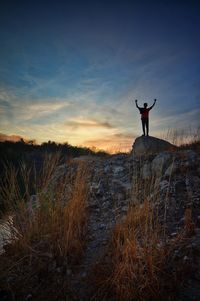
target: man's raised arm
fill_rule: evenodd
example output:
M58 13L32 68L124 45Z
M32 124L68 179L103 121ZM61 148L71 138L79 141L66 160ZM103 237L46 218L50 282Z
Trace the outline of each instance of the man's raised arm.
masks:
M136 107L139 109L139 107L137 103L137 100L135 100Z
M154 103L153 104L149 109L151 110L154 106L157 100L158 99L154 99Z

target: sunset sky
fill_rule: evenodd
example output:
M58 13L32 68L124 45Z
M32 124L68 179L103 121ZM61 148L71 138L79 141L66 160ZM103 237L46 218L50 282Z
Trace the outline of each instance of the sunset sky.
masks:
M140 116L132 100L138 99L139 106L146 102L152 105L154 97L159 100L150 115L150 135L158 136L165 131L174 128L179 129L188 127L197 128L200 122L200 0L158 1L125 1L94 0L72 1L2 0L0 6L0 133L7 135L17 135L36 140L40 142L51 140L59 142L67 142L73 145L95 146L101 148L122 148L131 145L136 136L141 135Z

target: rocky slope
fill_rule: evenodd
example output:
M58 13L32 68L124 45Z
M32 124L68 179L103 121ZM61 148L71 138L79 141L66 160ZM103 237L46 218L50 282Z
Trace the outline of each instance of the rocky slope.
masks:
M196 233L192 239L191 247L188 253L188 259L192 264L194 253L197 268L193 275L181 290L180 296L180 300L196 300L200 298L200 259L200 155L191 150L180 150L167 142L151 137L141 137L136 140L131 154L124 154L114 155L108 158L101 159L93 157L81 157L73 161L70 168L66 166L61 166L57 176L56 181L65 174L72 171L81 162L85 162L90 170L90 194L88 206L89 214L88 228L89 236L87 245L81 267L75 275L72 275L72 281L74 289L78 292L78 296L87 299L90 294L86 279L89 275L93 266L103 254L111 236L111 232L115 224L125 217L130 205L141 203L147 198L153 203L160 213L164 217L167 230L173 237L184 224L184 213L187 208L191 210Z
M71 281L73 289L77 292L77 300L89 300L90 290L87 283L87 279L90 275L92 267L95 265L104 253L109 242L114 226L123 219L125 218L130 205L141 203L147 198L158 211L163 218L162 222L166 225L166 230L171 236L175 236L184 224L184 213L187 208L192 211L192 221L194 225L194 233L185 259L190 263L193 269L193 274L189 276L182 289L181 287L179 300L200 300L200 155L196 152L190 149L184 150L177 148L165 141L151 137L141 137L135 140L131 154L121 154L115 155L105 158L98 158L90 156L86 156L75 159L69 164L62 165L57 170L52 180L51 189L57 185L60 181L65 181L65 179L73 179L76 170L81 162L84 162L90 172L88 179L90 190L88 205L89 218L88 221L88 239L81 264L75 273L68 269L67 273ZM73 181L66 181L66 195L64 199L69 195L73 188ZM32 209L31 202L36 201L34 196L29 205Z

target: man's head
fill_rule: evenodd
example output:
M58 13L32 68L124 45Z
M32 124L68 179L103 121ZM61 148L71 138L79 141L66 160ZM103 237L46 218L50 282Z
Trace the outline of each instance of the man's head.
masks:
M147 108L148 107L148 103L144 103L144 108Z

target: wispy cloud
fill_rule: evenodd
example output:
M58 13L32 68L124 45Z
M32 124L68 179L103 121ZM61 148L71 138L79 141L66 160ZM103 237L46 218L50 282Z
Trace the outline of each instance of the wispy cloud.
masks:
M0 134L0 141L12 141L14 142L21 141L22 138L25 142L27 142L31 140L26 137L18 135L8 135L1 133Z
M53 114L55 114L61 110L65 109L71 105L71 103L65 99L55 98L50 97L39 99L19 97L18 95L18 91L9 91L3 88L0 92L0 113L3 118L11 121L14 123L18 122L22 124L26 121L36 120L39 118L50 116Z
M133 134L115 133L116 134L111 134L108 136L104 138L94 139L87 140L83 142L83 145L91 147L96 147L99 149L103 149L111 153L127 151L131 151L130 150L134 140L137 137Z
M160 131L161 131L161 129L165 130L171 128L180 128L185 129L183 128L188 128L189 126L198 127L200 123L199 121L200 109L198 108L190 110L180 113L174 112L172 111L170 115L164 116L156 116L156 118L155 119L151 121L151 123L153 127L157 132Z
M51 115L58 112L58 111L68 107L70 104L63 101L60 101L53 103L49 101L45 101L45 103L43 99L43 103L42 101L37 103L26 103L23 109L21 111L21 106L16 108L16 110L18 114L20 110L21 117L24 120L31 120L35 118L39 118Z
M66 127L75 130L77 130L81 128L98 128L113 129L115 128L112 124L106 121L101 121L93 119L92 119L75 118L70 120L65 123Z

